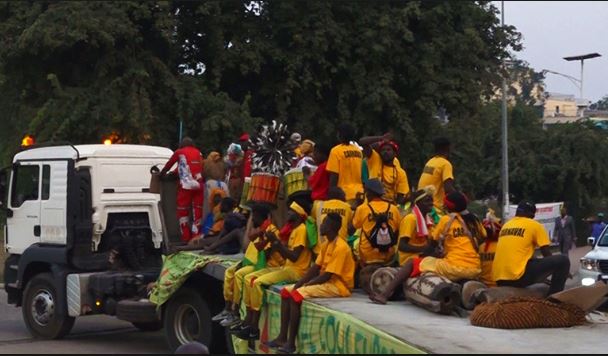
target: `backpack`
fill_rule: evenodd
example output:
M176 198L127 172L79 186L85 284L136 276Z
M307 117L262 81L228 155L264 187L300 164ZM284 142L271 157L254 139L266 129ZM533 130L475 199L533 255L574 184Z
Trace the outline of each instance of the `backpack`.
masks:
M397 235L389 223L389 212L392 205L389 202L386 212L382 213L376 213L368 202L368 207L370 208L375 224L367 237L373 247L376 248L382 252L386 252L391 247L395 245L397 241Z

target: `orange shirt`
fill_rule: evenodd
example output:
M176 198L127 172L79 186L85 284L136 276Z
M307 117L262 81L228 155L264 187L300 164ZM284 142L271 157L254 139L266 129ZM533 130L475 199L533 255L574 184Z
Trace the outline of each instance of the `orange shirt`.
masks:
M368 239L368 237L376 223L373 217L373 213L369 206L370 204L376 214L386 213L389 203L383 200L374 200L372 201L358 206L354 215L352 224L357 229L362 229L359 245L359 259L363 264L378 263L389 263L393 260L395 252L394 246L384 253L378 249L373 247ZM400 212L396 205L390 203L389 216L389 223L395 233L398 232L400 220Z
M338 179L337 186L343 190L346 196L346 201L351 200L356 198L357 193L363 193L362 174L362 162L363 156L362 152L357 146L350 144L340 144L335 146L334 146L330 152L326 168L327 171L338 174Z
M349 246L346 241L340 238L336 238L333 242L325 241L321 247L321 251L315 262L321 269L321 273L328 272L333 274L328 282L334 285L340 290L340 294L344 296L349 296L354 285L355 263Z

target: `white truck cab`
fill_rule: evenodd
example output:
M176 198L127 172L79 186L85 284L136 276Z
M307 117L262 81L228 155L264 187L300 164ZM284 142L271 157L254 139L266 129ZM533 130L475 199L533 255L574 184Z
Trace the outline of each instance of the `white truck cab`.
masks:
M2 170L2 207L6 211L5 244L9 256L5 263L5 286L9 303L21 306L27 327L34 336L46 338L58 338L69 332L76 316L94 313L116 314L116 301L125 296L135 296L146 278L154 280L162 264L161 257L163 230L159 205L160 196L149 192L151 166L162 167L173 153L169 148L152 146L151 145L70 145L30 148L15 154L11 167Z

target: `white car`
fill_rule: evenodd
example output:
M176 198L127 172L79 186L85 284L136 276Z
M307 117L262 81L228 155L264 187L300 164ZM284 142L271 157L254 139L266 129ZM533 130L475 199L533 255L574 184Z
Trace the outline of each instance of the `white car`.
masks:
M592 237L588 237L588 244L594 247L585 256L580 259L580 265L579 274L582 285L590 285L601 279L604 280L608 280L608 226L602 230L602 231L598 240Z

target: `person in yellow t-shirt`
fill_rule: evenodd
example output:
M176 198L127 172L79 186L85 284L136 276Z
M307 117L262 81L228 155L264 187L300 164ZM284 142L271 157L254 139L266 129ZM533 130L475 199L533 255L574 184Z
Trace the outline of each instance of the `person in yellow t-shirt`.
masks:
M303 300L311 298L322 298L347 297L351 295L351 291L354 286L355 263L353 259L351 249L345 241L337 236L342 225L342 217L336 213L328 213L321 224L321 234L327 238L314 264L307 272L295 285L284 287L281 291L281 319L287 322L282 322L279 334L275 339L267 343L270 348L278 348L278 353L292 353L296 351L296 337L299 329L301 305Z
M389 265L393 263L395 255L395 248L400 219L400 213L397 206L381 199L384 193L384 187L378 178L367 180L365 186L365 190L368 203L358 206L355 211L352 223L353 229L362 229L362 231L359 243L358 261L361 268L371 264L376 264ZM369 239L376 224L375 215L384 214L388 214L388 224L395 235L395 240L393 245L382 251L378 248L373 246Z
M486 239L486 232L479 219L467 210L467 198L461 193L456 191L447 195L443 201L450 214L442 217L432 233L432 238L429 251L423 252L420 257L408 260L398 271L394 280L390 282L383 294L371 294L369 299L380 304L385 304L396 288L406 282L409 277L415 277L424 272L432 272L456 282L463 279L477 279L481 272L481 265L478 250L479 241ZM433 257L433 253L442 257Z
M230 267L225 271L223 292L225 303L225 309L217 315L212 318L213 321L218 321L224 326L229 326L234 324L239 321L238 312L238 307L241 301L244 280L247 275L254 272L256 268L255 263L258 261L251 261L250 259L257 259L258 251L263 251L268 255L267 266L274 267L281 266L284 262L283 258L278 252L274 251L264 237L264 232L278 232L277 227L270 222L270 210L263 206L254 206L252 210L251 217L254 230L248 237L250 241L244 259Z
M354 138L355 131L353 126L349 123L342 123L338 129L338 139L340 143L331 149L327 164L326 169L329 174L330 187L335 186L339 187L345 192L346 200L351 206L354 209L362 199L363 186L362 181L362 163L363 155L361 149L355 145L350 143Z
M242 339L257 339L259 335L259 325L260 310L263 302L264 288L274 284L285 282L289 283L294 282L301 278L310 266L312 253L308 245L307 231L304 222L309 214L296 202L292 202L287 213L287 223L281 230L279 239L275 233L269 232L264 235L272 243L272 248L279 252L285 259L285 263L281 268L259 276L254 273L246 276L245 281L244 300L247 307L247 315L240 328L235 330L234 335ZM280 241L288 234L287 246Z
M408 259L419 257L419 255L429 247L429 235L432 231L434 227L434 223L431 217L427 215L433 209L433 202L432 193L428 194L431 189L427 190L417 190L414 194L414 206L411 213L405 216L400 223L398 248L399 260L399 265L403 265Z
M328 213L338 213L342 218L342 226L339 232L339 237L346 241L348 237L348 228L349 224L352 219L353 212L349 204L345 202L345 195L342 189L335 187L331 187L328 191L327 196L328 200L318 200L314 202L313 207L311 211L311 215L317 224L320 240L317 245L319 248L324 237L320 232L322 222Z
M446 137L441 137L434 140L435 154L425 165L418 183L418 189L430 185L435 186L435 193L433 199L436 210L440 215L444 215L443 204L443 200L445 195L455 191L453 171L452 164L448 161L451 149L450 141Z
M405 203L410 190L407 175L405 171L401 166L396 156L400 147L391 139L392 135L388 133L382 136L369 136L360 138L359 142L363 145L363 152L367 159L368 172L369 178L377 178L381 180L385 189L384 199L401 205Z
M486 230L486 239L479 246L479 253L481 261L481 266L482 272L479 278L482 283L489 287L495 287L496 283L492 275L492 267L495 255L499 233L501 228L500 219L496 217L492 209L488 209L488 213L483 221L483 225Z
M535 204L523 200L517 207L515 217L504 224L500 230L498 242L492 267L492 275L498 286L508 286L524 288L532 284L542 282L551 274L551 283L549 291L549 295L563 290L569 274L570 264L569 258L564 255L552 255L549 247L550 243L549 236L543 225L533 219L536 212ZM534 251L538 247L544 258L534 258Z

